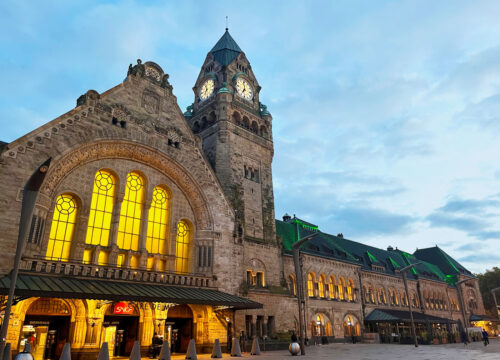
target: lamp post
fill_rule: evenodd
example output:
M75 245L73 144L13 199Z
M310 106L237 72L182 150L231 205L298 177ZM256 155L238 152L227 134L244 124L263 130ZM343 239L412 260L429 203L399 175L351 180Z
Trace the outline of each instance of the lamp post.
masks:
M299 318L300 345L301 355L305 355L305 332L304 323L302 315L302 307L305 302L303 299L303 278L301 269L300 264L300 247L306 242L312 239L316 234L312 234L302 238L293 244L292 245L292 249L294 264L296 281L297 289L297 295Z
M498 305L495 292L499 290L500 290L500 287L499 287L492 289L491 292L493 296L495 305L495 308L496 314L500 321L500 313L498 307Z
M465 335L467 342L469 342L469 338L467 330L466 317L465 308L462 291L460 285L465 282L473 280L473 278L468 278L456 282L455 285L457 288L458 295L460 304L462 311L463 323Z
M399 270L402 274L402 276L405 288L406 296L408 303L409 310L411 323L412 334L414 339L414 343L415 347L418 347L418 341L417 339L415 326L414 322L410 297L407 284L406 272L411 269L415 266L420 264L418 261L417 263L411 264Z
M11 281L2 324L0 331L0 357L3 357L3 354L6 343L6 339L9 323L13 299L15 292L16 283L19 271L19 266L29 227L30 227L34 210L34 207L39 190L47 172L52 158L48 158L29 178L23 189L23 195L16 251L14 261L14 265L11 276Z

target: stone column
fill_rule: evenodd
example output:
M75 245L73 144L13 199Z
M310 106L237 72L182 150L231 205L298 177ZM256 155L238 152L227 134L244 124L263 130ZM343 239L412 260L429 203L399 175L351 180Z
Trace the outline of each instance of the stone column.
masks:
M87 321L85 316L77 316L75 319L74 327L73 338L71 342L73 348L80 348L84 345L87 329Z
M151 206L151 200L147 198L144 204L141 222L141 226L139 240L139 251L141 252L140 267L147 268L147 263L148 253L146 249L147 229L148 225L149 213Z

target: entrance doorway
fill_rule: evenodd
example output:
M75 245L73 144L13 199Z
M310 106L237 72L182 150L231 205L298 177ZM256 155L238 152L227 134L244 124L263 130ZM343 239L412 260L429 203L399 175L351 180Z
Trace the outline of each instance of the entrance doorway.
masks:
M113 304L108 308L104 317L102 336L102 341L108 341L110 356L129 356L132 350L134 342L137 340L138 336L139 314L135 305L123 302L120 302Z
M168 310L167 317L165 324L165 333L169 335L171 348L171 352L176 353L186 353L190 340L193 336L193 315L191 309L186 305L179 305Z
M22 351L27 343L31 343L33 356L35 360L49 360L58 359L62 352L64 345L69 339L69 333L71 316L71 311L68 305L64 301L57 299L46 299L42 298L35 301L29 308L26 314L22 329L18 350Z

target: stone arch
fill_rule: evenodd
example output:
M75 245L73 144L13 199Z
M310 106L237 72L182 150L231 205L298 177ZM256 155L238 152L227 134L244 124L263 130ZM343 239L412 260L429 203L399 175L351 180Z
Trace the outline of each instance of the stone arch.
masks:
M39 202L50 202L54 197L54 193L57 186L73 169L99 159L121 158L139 162L152 167L163 173L175 182L184 193L190 203L195 217L194 221L197 229L209 230L213 228L213 220L208 208L208 203L200 187L188 172L179 164L164 154L139 144L134 144L126 142L119 142L101 141L83 145L65 154L50 168L45 180L40 191L41 195Z
M356 315L353 314L349 312L347 312L344 316L343 320L344 334L345 337L358 336L362 335L361 334L361 330L359 321Z
M266 138L268 137L268 131L266 126L265 125L261 125L260 130L260 135Z
M328 315L322 312L317 312L312 316L311 321L311 335L320 337L323 336L333 336L333 325Z
M193 132L196 133L200 131L200 125L198 121L195 121L193 125Z
M215 123L216 119L216 115L214 111L211 111L208 115L207 119L208 123L208 124L212 124Z
M239 112L235 111L234 113L233 111L232 118L232 122L237 125L240 125L241 127L241 114L240 116Z
M242 126L246 128L246 129L250 129L250 122L247 116L244 116L242 120Z
M253 133L258 134L259 132L259 127L256 121L254 121L251 123L251 127L250 129Z

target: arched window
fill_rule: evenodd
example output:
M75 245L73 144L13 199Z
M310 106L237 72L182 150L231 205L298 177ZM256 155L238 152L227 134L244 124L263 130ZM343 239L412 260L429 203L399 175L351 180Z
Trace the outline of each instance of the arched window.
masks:
M308 284L307 282L308 288L308 296L310 297L314 297L314 288L315 276L313 273L309 273L308 276Z
M295 297L296 295L296 283L294 275L290 274L289 278L290 282L290 291Z
M368 291L369 293L370 302L373 304L375 304L376 303L375 298L374 289L372 285L369 285Z
M352 278L351 277L348 281L347 294L349 302L350 301L354 301L354 283Z
M109 241L114 202L115 186L116 182L114 177L109 171L101 169L95 174L93 188L92 198L90 208L89 218L86 237L86 243L92 245L109 246Z
M329 291L329 295L331 299L334 299L336 297L335 294L336 284L336 280L334 275L331 275L330 278Z
M149 212L146 242L146 249L149 253L156 254L166 254L166 240L167 236L168 204L169 197L167 192L163 187L157 186L153 189L151 205Z
M325 275L321 274L319 278L318 287L319 296L320 298L324 298L326 297L325 292L325 285L326 281L325 279Z
M70 256L71 242L73 237L78 207L75 198L69 194L63 194L58 196L56 200L49 238L46 255L46 258L51 260L68 261Z
M175 261L175 271L181 273L188 273L189 269L191 253L192 236L190 226L185 220L180 220L177 224L176 246Z
M144 193L144 179L138 172L130 172L127 176L124 198L122 203L117 236L117 245L120 249L138 251L139 249L139 238L141 223Z
M352 315L346 315L344 318L344 324L343 322L344 330L344 336L347 337L356 336L360 336L360 326L358 321L356 317Z
M338 288L339 298L340 300L344 300L345 298L345 294L344 290L345 286L345 279L342 277L339 278L339 283Z

